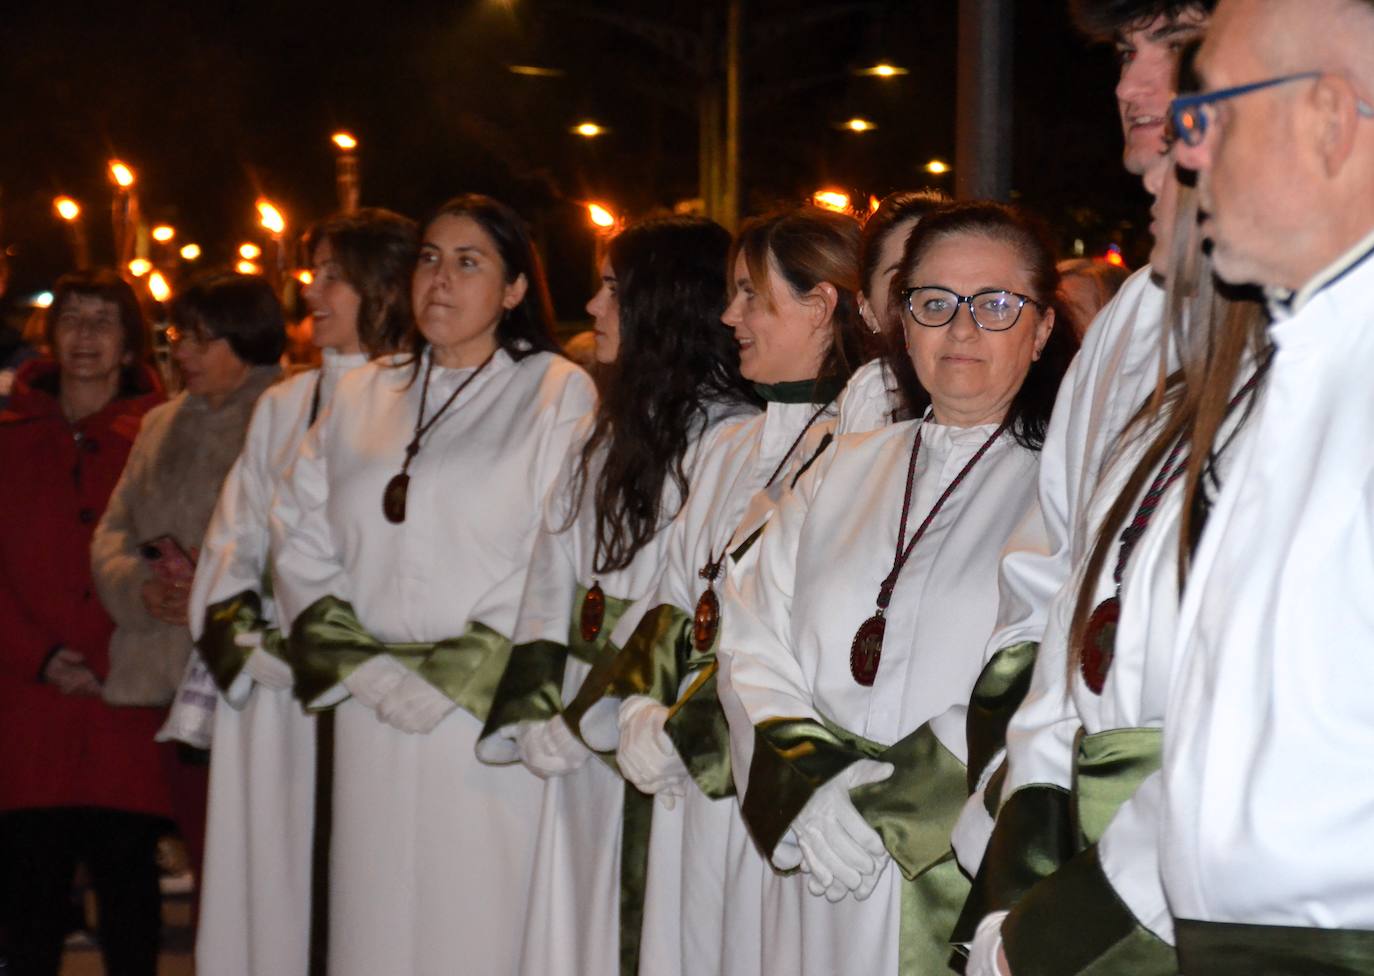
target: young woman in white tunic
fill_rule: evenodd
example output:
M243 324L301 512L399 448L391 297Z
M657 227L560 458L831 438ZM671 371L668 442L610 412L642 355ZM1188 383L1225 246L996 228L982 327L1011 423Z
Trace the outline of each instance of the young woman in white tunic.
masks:
M622 781L614 766L616 731L614 706L582 688L599 689L617 653L606 641L620 616L646 593L660 569L668 526L720 477L718 469L756 409L753 389L739 374L739 352L719 320L727 298L724 275L730 235L714 222L697 218L667 218L634 225L613 239L602 267L602 287L587 306L595 318L596 356L606 369L603 400L581 446L570 457L549 500L512 636L514 647L478 756L493 762L520 760L543 782L530 911L519 971L533 975L670 972L640 949L643 881L650 815L656 827L672 816ZM666 916L642 927L650 932L674 921ZM669 823L666 835L675 842L680 831Z
M546 290L526 225L509 207L471 194L445 203L423 230L411 291L417 327L408 339L409 354L373 362L343 378L330 409L308 436L273 510L279 607L292 626L289 653L295 667L297 692L309 707L337 706L330 885L329 970L335 974L515 972L526 922L539 791L537 782L480 764L472 753L503 660L500 633L510 633L539 523L540 506L566 455L575 430L595 402L590 378L554 351Z
M742 809L756 839L779 869L802 868L809 892L794 911L763 918L761 972L844 972L933 973L946 968L949 934L965 888L949 849L949 828L965 797L964 705L980 669L997 608L997 562L1035 504L1036 451L1073 344L1056 326L1052 304L1057 283L1053 252L1026 217L997 204L952 205L924 218L913 232L894 284L900 316L894 316L887 357L918 419L836 441L782 502L758 544L757 567L727 594L722 645L731 656L729 690L737 704L727 707L735 754L750 755Z
M622 772L645 792L658 793L668 805L683 797L682 870L678 886L651 860L648 877L649 915L662 900L679 919L681 971L695 974L760 972L759 936L764 893L791 881L774 874L749 837L734 794L726 721L717 694L717 643L721 589L737 557L743 559L783 494L835 436L840 386L877 343L869 303L886 308L887 290L909 231L940 199L930 194L899 194L886 200L861 234L853 220L810 207L751 221L739 235L732 264L734 297L723 318L742 347L741 369L768 401L765 414L753 422L722 465L717 483L700 486L672 531L662 576L644 605L660 614L667 610L690 629L691 653L672 708L646 696L632 696L621 705L619 759ZM889 421L892 406L880 371L861 389L843 391L850 421L866 431ZM661 619L652 614L638 628L657 630ZM666 934L645 930L646 942ZM857 290L865 269L864 294Z
M409 281L418 233L413 221L384 210L366 209L324 221L307 235L313 278L303 294L312 314L312 342L324 352L321 368L300 373L266 391L255 409L244 451L229 473L205 539L190 597L190 627L223 695L214 712L201 921L197 933L197 971L208 976L306 972L309 964L316 743L315 722L294 699L272 597L268 523L272 497L312 423L330 404L342 376L365 364L370 355L395 351L411 324Z
M1005 806L980 876L1003 906L980 923L967 971L976 976L1017 972L1079 974L1110 963L1133 973L1169 976L1177 971L1172 921L1159 879L1159 757L1175 657L1174 639L1181 588L1179 574L1189 452L1203 398L1215 383L1209 350L1247 348L1248 375L1263 358L1262 310L1255 302L1231 302L1213 294L1210 266L1202 256L1195 194L1178 184L1171 168L1155 205L1162 229L1151 255L1154 271L1169 280L1171 319L1161 336L1176 335L1186 360L1141 408L1116 450L1086 511L1095 539L1080 564L1076 588L1054 603L1029 694L1008 727L1005 798L1041 793L1052 806ZM1047 848L1017 822L1031 809L1061 825L1057 844ZM1224 425L1228 437L1243 421L1251 392L1241 377L1242 392ZM1214 473L1226 478L1225 456L1215 464Z

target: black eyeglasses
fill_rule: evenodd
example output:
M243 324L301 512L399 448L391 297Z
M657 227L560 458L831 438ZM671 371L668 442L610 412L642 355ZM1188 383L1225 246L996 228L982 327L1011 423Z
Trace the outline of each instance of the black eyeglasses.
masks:
M927 328L941 328L953 320L961 304L967 305L975 325L982 330L997 332L1009 330L1016 324L1025 305L1030 304L1044 312L1048 305L1029 296L1005 290L986 290L967 296L961 296L949 289L938 286L917 286L901 290L900 296L910 315L917 324Z

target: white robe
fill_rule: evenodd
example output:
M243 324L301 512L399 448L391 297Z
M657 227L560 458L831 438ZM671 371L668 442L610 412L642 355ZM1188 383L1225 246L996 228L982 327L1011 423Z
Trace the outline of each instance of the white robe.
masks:
M889 608L881 669L872 689L857 685L849 670L849 648L856 629L874 612L879 585L891 569L911 449L920 421L838 439L782 502L758 544L757 569L727 590L722 645L730 655L730 690L738 705L727 709L736 754L751 752L755 725L773 718L825 719L879 744L893 744L927 723L945 747L962 761L966 754L964 727L967 699L980 669L997 610L997 566L1009 541L1035 504L1036 454L1019 447L1008 433L997 440L946 503L900 573ZM801 898L790 913L763 919L761 973L892 973L898 970L901 873L889 864L868 901L847 898L836 905L814 895ZM993 427L958 429L926 423L907 530L913 533L952 479L992 433Z
M243 671L215 708L209 782L208 818L196 955L196 971L207 976L267 976L306 972L309 952L315 768L315 723L294 700L291 690L260 687ZM329 405L342 375L366 364L365 354L342 355L326 350L321 370L306 371L268 389L256 404L243 451L227 477L204 540L188 607L192 637L201 638L207 606L248 590L258 592L269 569L269 517L272 498L306 434L317 389L321 412ZM270 595L261 594L263 619L273 625L277 616Z
M416 422L424 374L411 383L411 370L376 362L344 378L331 409L310 433L273 511L273 532L278 539L278 603L288 620L325 594L351 602L363 626L378 640L430 642L462 634L477 621L501 633L511 633L545 496L560 469L577 425L593 405L594 393L587 375L562 357L538 352L516 362L502 350L426 435L411 468L407 518L395 525L382 516L382 491L399 469ZM526 921L539 786L533 778L479 763L472 751L482 723L461 709L449 714L428 734L410 735L381 723L373 711L349 698L338 705L331 858L330 972L336 976L515 972ZM471 370L434 369L426 420Z
M1132 275L1094 321L1079 352L1062 381L1041 454L1038 491L1040 530L1026 526L1028 537L1035 539L1042 530L1049 542L1045 550L1038 545L1009 552L1000 569L1001 598L997 627L988 646L987 659L1002 648L1028 641L1040 642L1042 648L1036 664L1037 676L1027 694L1028 704L1042 694L1062 697L1051 676L1042 689L1040 660L1058 654L1058 662L1042 666L1062 670L1062 647L1046 655L1044 648L1065 642L1068 635L1057 628L1056 618L1068 620L1076 594L1073 576L1092 543L1093 529L1086 510L1105 468L1130 419L1153 390L1159 376L1165 295L1146 267ZM952 837L961 865L970 875L977 872L992 826L981 789L968 802ZM1033 766L1022 766L1032 777L1024 780L1010 765L1001 793L1004 804L1017 789L1035 782ZM1007 753L1017 750L1018 719L1014 717L1007 731ZM1072 730L1054 749L1072 749ZM991 773L1002 761L999 754L983 774ZM1168 368L1176 362L1172 348ZM1053 609L1061 601L1069 606Z
M1229 448L1231 463L1200 543L1181 611L1163 768L1165 814L1161 843L1163 880L1175 918L1267 925L1374 929L1374 778L1369 773L1374 747L1374 602L1374 381L1374 234L1306 289L1293 313L1279 307L1269 332L1277 351L1250 421Z
M532 976L599 974L610 976L620 971L621 827L626 782L594 756L571 773L543 781L538 821L530 911L518 972ZM637 602L647 593L659 572L672 520L668 520L624 570L595 572L594 484L587 490L576 518L568 526L574 476L581 452L572 451L555 491L550 494L512 638L516 646L538 640L566 643L577 589L598 583L608 598ZM699 485L710 485L727 446L748 422L737 407L711 411L710 424L690 445L685 460L691 502ZM665 950L677 928L676 914L646 910L639 965L643 973L669 974L677 962ZM655 808L651 855L669 876L677 873L680 812ZM603 700L582 721L583 734L613 746L616 733L614 703ZM591 667L570 655L564 672L563 699L565 705L575 698ZM482 753L488 759L514 759L513 741L494 737L483 744ZM682 505L671 477L664 486L665 510L680 518Z

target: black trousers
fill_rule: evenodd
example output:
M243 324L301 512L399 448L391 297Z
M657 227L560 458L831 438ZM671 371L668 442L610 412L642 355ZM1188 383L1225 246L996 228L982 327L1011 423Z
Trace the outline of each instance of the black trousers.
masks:
M70 898L76 862L86 864L98 903L100 940L107 976L156 976L161 924L161 904L156 861L156 840L167 831L167 820L153 816L105 808L75 807L11 811L0 814L0 851L4 851L0 879L9 931L9 960L11 976L57 976L70 914Z

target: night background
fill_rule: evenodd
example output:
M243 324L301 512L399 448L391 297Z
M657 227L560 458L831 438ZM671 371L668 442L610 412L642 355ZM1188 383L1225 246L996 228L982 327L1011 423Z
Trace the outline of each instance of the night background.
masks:
M73 262L67 229L53 211L54 196L67 193L81 204L95 264L111 262L109 158L135 167L144 220L176 226L175 247L194 240L204 251L196 267L232 264L239 241L263 241L253 201L265 195L285 211L290 236L336 208L334 132L342 128L358 136L363 204L388 207L418 218L458 191L483 191L510 202L531 221L543 248L560 318L579 318L590 290L595 239L584 204L594 198L631 220L699 196L697 171L699 68L718 68L719 43L703 43L724 19L724 2L489 0L364 3L225 3L90 5L59 1L8 5L0 38L0 204L14 303L45 287ZM934 177L925 170L931 158L954 163L957 0L890 0L842 3L748 0L743 39L741 210L747 215L806 199L823 185L846 189L858 203L898 188L953 187L953 173ZM1118 242L1133 266L1140 262L1146 197L1120 166L1120 135L1112 92L1117 69L1110 49L1090 46L1072 31L1063 0L1020 0L1015 6L1013 197L1048 219L1067 257L1078 238L1091 256ZM883 61L908 71L885 79L858 72ZM591 120L609 131L590 140L569 130ZM842 128L854 116L877 125L863 134ZM511 65L548 69L538 74L513 74Z

